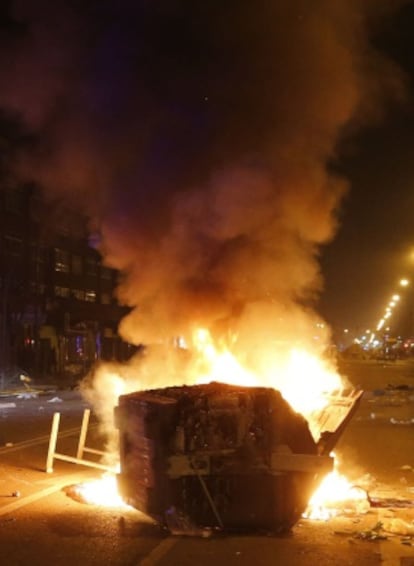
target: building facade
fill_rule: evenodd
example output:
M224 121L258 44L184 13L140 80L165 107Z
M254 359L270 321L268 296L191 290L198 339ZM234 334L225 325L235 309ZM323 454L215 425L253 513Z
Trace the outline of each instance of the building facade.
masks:
M114 296L118 275L116 271L103 265L101 257L88 238L86 219L70 209L44 202L35 186L26 186L0 191L0 341L0 367L17 367L32 375L41 377L58 376L67 377L84 375L98 359L123 361L130 356L134 349L117 336L118 323L127 310L119 305Z

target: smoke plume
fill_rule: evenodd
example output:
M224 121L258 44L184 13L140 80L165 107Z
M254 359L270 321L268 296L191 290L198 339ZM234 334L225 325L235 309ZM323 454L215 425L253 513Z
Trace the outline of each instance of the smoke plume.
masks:
M313 335L316 316L312 308L323 286L318 261L321 246L332 239L337 229L337 212L348 184L334 172L341 135L380 115L386 99L402 96L400 71L371 45L371 36L395 2L348 0L275 2L172 0L118 2L112 1L14 0L2 29L1 82L0 105L18 114L37 136L36 148L21 161L21 174L38 180L48 195L78 204L90 219L91 229L99 233L104 261L122 273L117 297L132 309L119 328L124 338L139 345L191 334L195 327L206 326L215 337L236 336L239 349L254 357L263 343L275 344Z

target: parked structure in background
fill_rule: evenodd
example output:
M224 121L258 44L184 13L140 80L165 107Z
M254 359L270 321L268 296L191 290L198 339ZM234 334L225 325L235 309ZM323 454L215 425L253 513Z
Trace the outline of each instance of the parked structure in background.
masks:
M130 345L125 343L117 336L117 325L126 310L118 304L114 296L118 272L102 265L100 254L91 244L87 234L87 220L72 211L43 201L37 188L31 185L3 189L0 193L0 370L17 367L36 377L61 376L62 378L84 374L97 359L125 361L135 349Z

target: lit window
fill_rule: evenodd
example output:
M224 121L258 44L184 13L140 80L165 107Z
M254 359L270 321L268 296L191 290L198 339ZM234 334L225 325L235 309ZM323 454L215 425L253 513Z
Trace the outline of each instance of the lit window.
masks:
M65 287L57 286L55 286L55 296L60 297L66 298L69 297L69 288Z
M86 290L85 293L85 301L88 302L95 302L96 298L96 292L93 290Z
M65 250L63 250L59 248L55 248L55 271L59 272L68 273L69 271L69 253Z
M85 293L83 290L77 289L72 289L72 297L73 297L78 300L81 301L85 300Z

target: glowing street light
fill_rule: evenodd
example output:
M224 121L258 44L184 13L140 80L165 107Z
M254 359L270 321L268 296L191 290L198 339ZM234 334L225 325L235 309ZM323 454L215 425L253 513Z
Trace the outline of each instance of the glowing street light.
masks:
M395 293L392 297L392 301L397 302L400 300L400 295L396 294Z
M401 287L407 287L409 284L410 283L408 279L404 278L402 278L399 283Z

